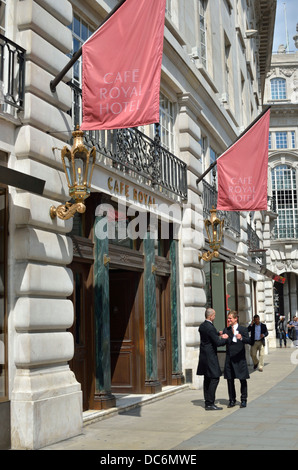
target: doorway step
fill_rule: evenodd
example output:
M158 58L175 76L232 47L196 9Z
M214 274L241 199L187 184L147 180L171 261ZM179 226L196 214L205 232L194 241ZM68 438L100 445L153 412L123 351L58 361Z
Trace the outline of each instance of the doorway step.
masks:
M113 416L144 405L149 404L155 401L163 399L169 396L183 391L189 388L189 384L186 384L178 386L167 386L163 387L162 391L158 393L154 394L113 394L116 399L116 407L111 408L107 410L89 410L83 412L83 424L84 426L100 420L106 419Z

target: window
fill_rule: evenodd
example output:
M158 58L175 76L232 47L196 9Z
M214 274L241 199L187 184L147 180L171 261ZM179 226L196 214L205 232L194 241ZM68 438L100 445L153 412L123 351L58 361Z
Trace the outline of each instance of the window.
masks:
M297 193L297 182L295 169L287 166L288 165L281 165L276 167L272 171L272 191L276 206L276 211L278 214L274 229L274 234L275 238L297 238L298 234L298 216Z
M82 119L82 99L80 90L82 85L82 55L75 63L72 68L73 80L73 95L72 112L71 112L73 123L73 128L75 128L77 124L80 124ZM72 23L70 26L73 36L73 48L72 52L68 55L70 58L80 49L82 45L93 33L94 29L79 17L78 15L74 14Z
M199 10L199 42L200 56L202 65L206 68L207 62L207 56L206 35L206 17L205 19L206 13L207 1L205 0L199 0L198 8Z
M296 148L296 136L295 131L278 131L274 132L270 132L269 135L269 149L285 149Z
M216 152L214 151L212 147L210 147L210 164L214 163L218 156Z
M279 131L281 132L276 132L276 149L283 149L287 148L287 132L285 131Z
M83 44L93 33L94 29L79 17L78 15L74 14L72 24L70 25L73 35L73 49L69 57L72 57L80 48ZM82 80L82 63L81 58L77 60L72 69L73 71L73 78L77 86L81 86Z
M209 149L209 164L208 166L214 163L218 157L219 156L214 150L211 146ZM213 177L214 178L215 178L217 173L217 165L215 165L212 172L210 172L210 177L212 180L210 178L210 183L212 184ZM207 170L207 167L206 168Z
M225 36L225 65L224 63L225 69L225 92L227 93L227 97L226 101L228 102L229 101L228 97L229 97L230 86L231 70L232 70L231 65L231 53L230 55L231 49L231 45L226 35Z
M276 100L286 99L286 80L281 78L275 78L271 80L271 99Z
M271 149L272 149L272 135L270 131L269 134L269 141L268 148Z
M201 153L200 160L201 162L205 161L205 157L207 149L207 138L205 136L201 136L201 139L199 141L200 147L201 145Z
M161 144L171 152L174 153L175 148L174 147L174 132L175 112L175 108L174 104L167 98L162 94L160 94L160 134Z

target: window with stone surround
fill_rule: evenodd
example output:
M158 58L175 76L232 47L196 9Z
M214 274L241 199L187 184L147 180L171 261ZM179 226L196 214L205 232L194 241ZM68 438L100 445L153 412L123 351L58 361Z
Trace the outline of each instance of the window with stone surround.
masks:
M174 137L175 111L175 107L174 103L169 100L166 96L161 93L160 96L160 136L161 144L168 150L173 153L175 152Z
M206 33L206 16L207 0L198 0L199 23L199 43L200 57L202 65L206 68L207 64L207 54Z
M270 150L279 149L292 149L296 148L296 135L295 131L291 130L283 130L281 131L271 131L269 134L269 148Z
M283 238L297 238L298 234L298 216L297 193L297 178L295 169L286 165L280 165L272 169L271 175L272 181L272 194L275 200L278 217L275 223L273 234L276 239Z
M271 99L274 100L280 100L285 99L287 98L286 93L286 80L282 78L274 78L270 81L271 87Z
M72 68L72 83L74 87L73 91L73 95L72 112L73 128L75 128L75 125L79 123L80 124L82 120L82 97L80 91L82 87L82 55L74 64ZM74 13L72 22L69 26L72 32L73 38L73 48L71 53L67 55L71 58L81 47L84 43L93 33L95 29L78 15L79 14Z

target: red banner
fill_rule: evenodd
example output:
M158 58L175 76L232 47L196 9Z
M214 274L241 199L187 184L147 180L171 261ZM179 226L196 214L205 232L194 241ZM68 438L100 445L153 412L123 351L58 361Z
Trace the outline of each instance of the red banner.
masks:
M166 0L127 0L85 43L82 47L83 67L82 93L83 105L83 120L81 130L96 130L135 127L159 122L159 101L161 68L163 48L164 26Z
M218 195L217 210L232 211L244 211L267 210L268 149L269 135L270 108L247 130L247 132L219 157L217 161L218 175Z

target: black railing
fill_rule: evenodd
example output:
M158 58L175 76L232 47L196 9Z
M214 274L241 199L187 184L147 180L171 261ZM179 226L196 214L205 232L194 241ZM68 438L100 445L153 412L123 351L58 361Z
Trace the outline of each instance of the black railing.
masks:
M135 128L122 129L102 131L85 131L85 141L87 146L95 146L99 155L110 159L113 166L134 176L145 178L154 189L162 188L181 197L183 200L187 200L187 165L181 160L162 146L159 141L159 137L158 126L156 126L156 135L154 140L150 138ZM70 81L69 84L73 90L73 103L72 114L75 127L80 124L81 110L81 89Z
M258 250L261 248L260 244L260 240L256 232L250 224L247 224L247 243L251 251Z
M203 180L203 212L204 220L210 216L210 211L213 205L216 209L217 203L217 191L215 187L210 185L210 184ZM235 211L217 211L217 215L220 219L224 219L225 223L224 222L224 227L229 229L233 232L238 236L240 236L240 213Z
M26 50L4 36L0 34L0 103L12 106L18 110L23 109L24 97L25 69L25 56Z

